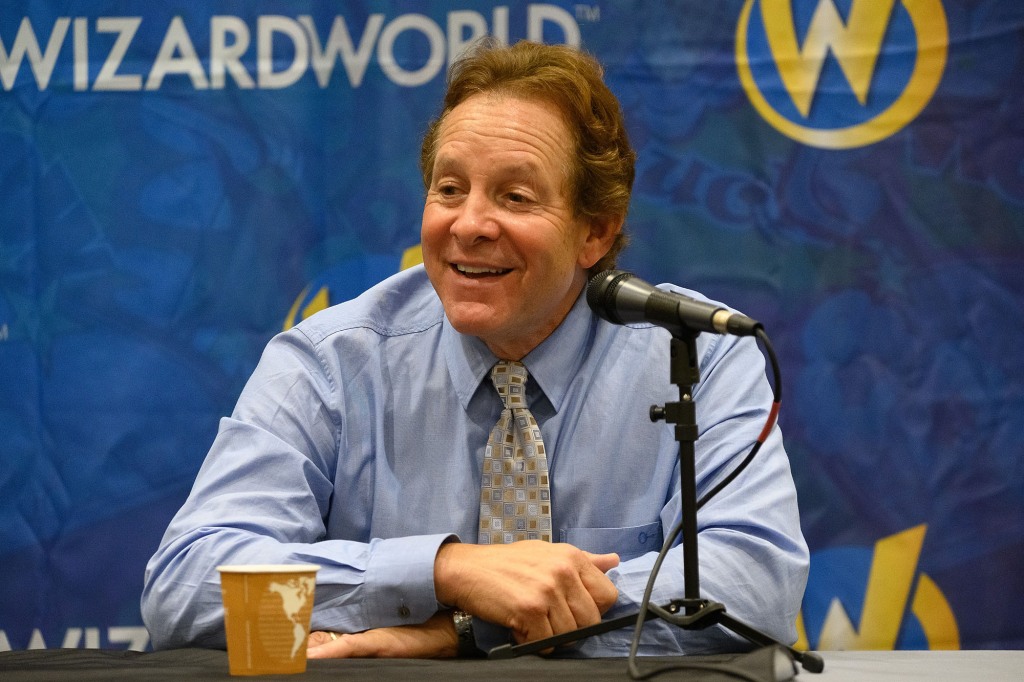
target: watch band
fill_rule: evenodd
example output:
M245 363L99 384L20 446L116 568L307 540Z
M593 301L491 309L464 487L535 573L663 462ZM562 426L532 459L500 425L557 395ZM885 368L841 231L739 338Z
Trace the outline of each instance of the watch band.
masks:
M477 658L482 656L483 652L477 647L473 629L473 617L469 614L460 610L455 609L451 610L453 624L458 638L458 643L457 656L460 658Z

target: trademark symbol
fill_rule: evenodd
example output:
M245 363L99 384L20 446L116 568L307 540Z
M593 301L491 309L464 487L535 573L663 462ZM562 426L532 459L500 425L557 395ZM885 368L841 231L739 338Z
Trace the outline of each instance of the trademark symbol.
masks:
M589 22L599 22L601 17L600 6L598 5L594 5L576 4L574 8L575 12L575 16L578 21Z

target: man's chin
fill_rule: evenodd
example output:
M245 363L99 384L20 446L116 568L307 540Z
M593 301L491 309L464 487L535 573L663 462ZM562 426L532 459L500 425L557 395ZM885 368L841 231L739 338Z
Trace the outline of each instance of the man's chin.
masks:
M478 311L450 310L446 307L446 315L452 327L461 334L485 338L495 333L499 325L495 324L495 313L490 309Z

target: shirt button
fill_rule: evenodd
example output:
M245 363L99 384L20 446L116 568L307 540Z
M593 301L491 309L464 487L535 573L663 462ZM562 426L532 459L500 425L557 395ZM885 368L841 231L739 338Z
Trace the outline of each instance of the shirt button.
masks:
M399 616L404 619L408 618L411 614L410 609L404 604L399 607L398 612Z

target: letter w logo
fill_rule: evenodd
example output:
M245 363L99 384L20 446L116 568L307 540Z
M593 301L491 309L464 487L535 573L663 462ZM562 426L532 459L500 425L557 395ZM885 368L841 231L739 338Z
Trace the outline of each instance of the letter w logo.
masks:
M859 102L865 105L885 33L889 23L895 0L852 0L847 21L843 21L833 0L819 0L811 19L802 46L798 42L792 7L793 0L761 0L762 17L769 46L776 62L782 82L799 112L806 118L809 114L826 56L831 50Z

